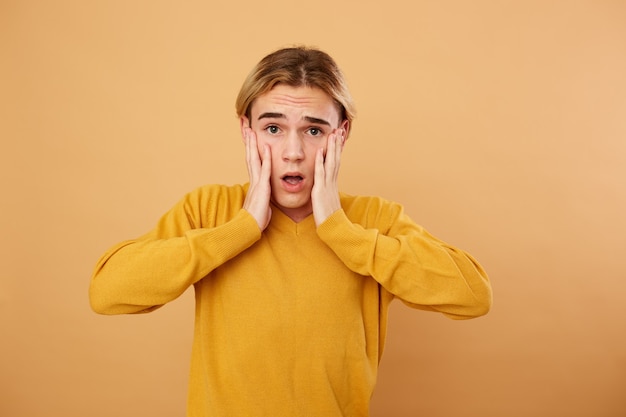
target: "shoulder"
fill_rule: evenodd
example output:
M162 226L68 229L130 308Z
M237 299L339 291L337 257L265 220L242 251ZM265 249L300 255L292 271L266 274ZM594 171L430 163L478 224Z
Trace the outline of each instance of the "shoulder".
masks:
M248 184L236 184L232 185L214 184L209 184L198 187L186 194L182 202L185 207L185 211L190 214L195 218L201 219L199 223L205 227L223 223L227 221L231 218L242 208L246 193L248 188Z
M217 184L208 184L198 187L187 194L185 198L200 199L208 198L213 199L233 199L237 200L245 197L248 186L248 184L235 184L231 185Z
M396 218L402 214L404 210L402 205L378 196L360 196L341 193L340 198L342 207L348 218L352 221L367 227L387 228L393 223Z

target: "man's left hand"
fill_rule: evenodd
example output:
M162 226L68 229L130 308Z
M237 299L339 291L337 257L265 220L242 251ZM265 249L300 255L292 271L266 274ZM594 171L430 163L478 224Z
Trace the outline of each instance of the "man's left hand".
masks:
M342 129L337 129L328 136L327 142L326 157L322 148L318 150L315 163L315 172L314 183L311 194L313 214L317 226L321 225L328 217L341 208L339 196L338 183L338 176L342 151L345 141L346 132Z

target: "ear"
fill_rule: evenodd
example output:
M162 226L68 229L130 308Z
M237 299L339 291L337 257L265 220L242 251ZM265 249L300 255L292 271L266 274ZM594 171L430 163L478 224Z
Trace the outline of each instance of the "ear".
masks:
M250 123L248 117L244 116L240 116L240 127L242 138L245 144L246 134L246 130L251 128L250 127Z
M342 129L345 131L344 138L344 145L347 140L349 136L351 124L350 126L350 120L344 119L340 126L340 129Z

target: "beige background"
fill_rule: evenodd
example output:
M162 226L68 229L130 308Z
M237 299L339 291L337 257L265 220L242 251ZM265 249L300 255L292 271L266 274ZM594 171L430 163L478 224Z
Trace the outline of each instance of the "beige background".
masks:
M0 0L1 263L0 268L0 416L184 416L192 323L192 292L149 316L101 317L90 312L87 297L88 281L96 260L111 244L146 232L182 194L206 182L231 183L246 181L243 151L234 114L234 98L246 73L265 53L297 42L319 46L332 54L345 71L360 112L342 161L342 188L352 193L377 194L402 202L411 216L434 234L473 253L489 271L495 293L495 305L487 318L455 323L439 315L409 310L400 303L393 304L388 344L372 406L372 416L614 417L626 415L626 183L626 1L330 1L303 2Z

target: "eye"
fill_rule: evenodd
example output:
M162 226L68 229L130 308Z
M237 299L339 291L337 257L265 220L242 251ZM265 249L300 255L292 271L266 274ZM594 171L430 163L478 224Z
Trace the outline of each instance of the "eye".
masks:
M274 125L270 125L265 128L265 129L267 132L273 135L278 134L280 130L278 126Z
M309 134L313 136L319 136L323 134L322 130L316 127L313 127L309 128Z

